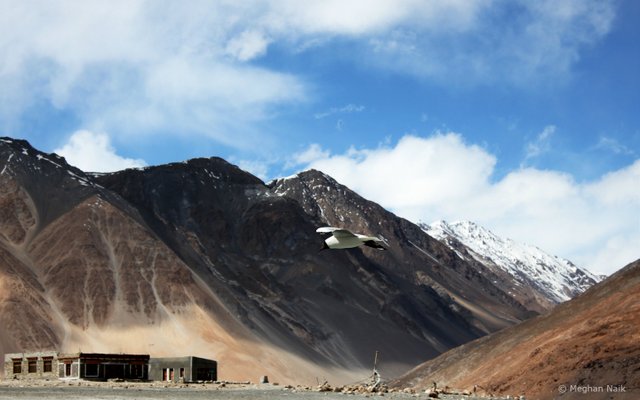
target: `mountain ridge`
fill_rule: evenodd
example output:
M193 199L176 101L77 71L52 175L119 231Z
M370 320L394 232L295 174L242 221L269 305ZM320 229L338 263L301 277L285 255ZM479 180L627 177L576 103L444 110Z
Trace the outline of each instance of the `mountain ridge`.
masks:
M531 317L535 313L491 281L492 271L473 259L466 261L414 224L391 213L316 170L267 183L220 158L214 157L104 174L85 173L67 164L61 157L36 151L27 142L4 138L0 140L0 250L0 322L0 351L7 352L48 348L143 352L169 356L178 351L220 360L220 376L236 380L268 373L280 381L313 382L313 376L325 376L344 382L368 375L372 353L379 349L383 361L379 370L386 376L394 376L450 348ZM390 242L390 251L382 252L362 248L318 253L322 239L314 232L318 225L341 224L384 236Z
M514 277L515 285L511 287L514 292L519 291L521 287L531 288L531 302L538 302L541 311L549 309L555 305L568 300L578 295L594 284L599 282L601 278L563 258L552 256L535 246L519 243L511 239L499 237L492 232L470 221L459 221L451 223L441 220L428 225L423 223L419 224L425 231L447 245L463 258L472 258L482 263L495 272L503 271Z

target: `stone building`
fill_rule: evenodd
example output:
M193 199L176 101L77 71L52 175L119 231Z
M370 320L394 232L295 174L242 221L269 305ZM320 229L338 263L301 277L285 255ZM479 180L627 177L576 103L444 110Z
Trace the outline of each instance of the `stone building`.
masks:
M185 357L165 358L151 358L149 364L149 379L156 381L188 382L203 381L213 381L217 380L217 362L213 360L190 356Z
M22 353L15 353L5 354L4 363L4 375L6 379L14 378L21 379L54 379L58 378L58 353L53 351L46 351L44 352Z
M44 379L48 378L102 380L112 379L147 380L149 369L149 355L89 353L70 353L66 354L52 351L48 352L28 353L14 353L5 355L5 379Z

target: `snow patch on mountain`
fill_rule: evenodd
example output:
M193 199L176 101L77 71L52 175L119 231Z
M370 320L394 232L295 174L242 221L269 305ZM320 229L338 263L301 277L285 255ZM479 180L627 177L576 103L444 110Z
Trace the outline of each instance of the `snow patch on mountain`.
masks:
M498 267L512 275L516 281L524 285L531 285L543 293L554 303L564 302L580 294L594 284L600 281L601 277L597 276L565 259L551 255L536 247L531 245L519 243L507 238L501 238L490 231L470 221L463 221L451 223L444 221L438 221L431 224L420 224L421 228L430 235L444 243L457 252L460 257L465 258L471 257L491 268ZM461 243L466 251L460 248Z

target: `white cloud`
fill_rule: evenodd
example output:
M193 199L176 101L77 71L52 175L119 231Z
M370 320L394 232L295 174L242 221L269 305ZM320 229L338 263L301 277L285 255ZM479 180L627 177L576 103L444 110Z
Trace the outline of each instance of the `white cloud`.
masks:
M497 159L481 147L465 143L458 133L439 133L429 137L406 135L394 146L384 146L374 149L351 149L344 154L333 155L313 144L306 152L311 156L297 158L308 168L316 168L327 173L364 196L411 220L431 222L438 219L475 221L504 236L535 245L554 254L568 258L598 273L609 273L640 257L637 245L640 241L640 166L640 160L627 167L611 173L593 182L578 183L567 173L529 168L518 169L498 180L492 179Z
M420 217L421 209L425 207L433 207L465 198L469 191L481 191L493 169L496 159L477 146L466 146L458 134L438 134L426 139L409 135L405 136L393 147L382 147L372 150L357 150L352 148L345 154L316 159L309 164L310 167L321 169L365 196L397 209L402 209L404 215L416 220ZM460 156L464 154L467 159L462 163ZM316 149L315 154L322 154L321 149ZM470 164L475 167L469 169Z
M241 33L239 36L232 39L227 43L226 52L241 61L247 61L263 55L266 53L269 42L262 33L255 31L249 30Z
M222 2L191 1L187 7L179 2L151 3L139 0L106 2L90 1L80 3L69 1L41 4L28 1L14 1L4 6L0 19L0 115L6 120L20 118L35 105L45 104L74 116L82 127L97 131L107 131L114 135L147 135L161 133L184 135L206 135L234 147L245 148L253 144L256 134L253 125L269 117L277 106L305 100L305 83L293 75L242 63L265 53L269 41L266 36L250 29L254 16L246 5Z
M356 37L384 32L403 24L422 27L429 30L464 30L473 25L479 10L487 5L484 0L438 0L426 2L418 0L332 0L317 2L301 2L294 0L270 1L268 21L271 26L283 28L309 35L318 34L343 35Z
M96 133L84 130L73 133L66 144L59 148L54 150L54 152L64 157L68 163L84 171L91 172L111 172L131 168L142 167L146 165L145 161L141 159L132 159L119 156L113 146L111 145L109 136L104 133Z
M301 152L296 153L292 156L292 160L289 164L289 166L292 166L311 163L315 161L328 158L330 156L330 152L326 150L323 150L319 144L316 143L309 145L307 149Z

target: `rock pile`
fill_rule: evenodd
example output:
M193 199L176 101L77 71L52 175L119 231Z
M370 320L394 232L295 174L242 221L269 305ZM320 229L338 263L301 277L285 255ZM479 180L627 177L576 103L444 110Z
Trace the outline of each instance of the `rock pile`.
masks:
M328 392L348 394L377 394L384 395L385 393L400 392L396 389L390 389L385 385L374 386L376 385L357 384L340 386L333 386L326 382L325 382L315 387L307 386L296 386L288 385L283 388L294 391L305 391Z

